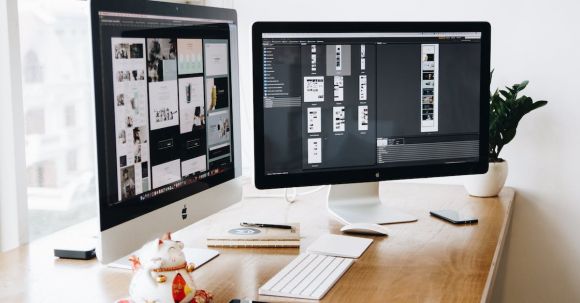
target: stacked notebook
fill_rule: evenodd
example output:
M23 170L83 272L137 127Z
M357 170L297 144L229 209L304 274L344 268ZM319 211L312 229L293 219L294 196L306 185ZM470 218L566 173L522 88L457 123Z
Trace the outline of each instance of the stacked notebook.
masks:
M250 227L243 227L238 224L234 224L222 226L216 226L208 233L207 242L207 246L214 247L300 247L300 227L299 223L288 223L293 229L266 228Z

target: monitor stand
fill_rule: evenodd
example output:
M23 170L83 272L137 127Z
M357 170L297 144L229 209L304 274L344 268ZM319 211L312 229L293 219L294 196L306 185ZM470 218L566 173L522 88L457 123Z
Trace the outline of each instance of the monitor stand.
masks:
M417 217L409 214L403 213L388 207L379 200L379 182L331 185L328 197L328 210L341 221L346 224L359 223L367 223L386 224L412 222L417 221Z
M219 252L215 250L200 248L194 248L184 247L183 252L185 256L187 262L190 262L194 264L196 269L218 256ZM129 258L132 254L129 255L111 263L107 264L108 267L126 269L133 269Z

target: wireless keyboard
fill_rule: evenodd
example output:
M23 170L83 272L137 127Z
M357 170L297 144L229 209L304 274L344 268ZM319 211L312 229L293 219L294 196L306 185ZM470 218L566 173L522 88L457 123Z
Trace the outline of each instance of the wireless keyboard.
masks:
M259 295L266 295L317 300L321 299L347 270L354 263L353 259L327 256L315 254L301 254L259 289Z

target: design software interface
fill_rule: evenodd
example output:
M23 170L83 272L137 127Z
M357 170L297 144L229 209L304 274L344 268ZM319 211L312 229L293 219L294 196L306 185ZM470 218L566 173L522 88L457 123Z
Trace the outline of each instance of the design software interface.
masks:
M263 34L264 116L265 174L287 174L348 168L385 167L470 162L478 161L479 133L481 32L442 33L267 33Z
M107 170L118 177L116 181L112 178L107 187L113 205L129 200L144 201L181 187L208 179L229 172L233 175L230 86L229 33L227 25L204 26L199 19L174 18L101 12L100 15L103 94L103 105L106 142L115 148L107 148Z

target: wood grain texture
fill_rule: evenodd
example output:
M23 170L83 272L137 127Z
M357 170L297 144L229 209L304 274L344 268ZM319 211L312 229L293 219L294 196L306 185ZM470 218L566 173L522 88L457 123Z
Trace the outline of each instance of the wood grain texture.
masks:
M497 198L475 198L467 195L462 186L393 183L381 186L381 198L384 203L419 217L419 222L389 225L389 237L373 237L373 243L321 301L325 302L486 302L491 296L491 290L509 223L514 196L513 189L505 188ZM327 233L340 234L341 224L326 212L326 188L290 204L281 199L248 199L176 233L173 237L193 247L205 247L205 235L210 228L222 220L285 222L300 222L302 234L301 248L261 248L257 249L223 248L220 256L194 271L194 278L198 287L212 291L217 302L227 302L234 297L276 302L313 302L308 300L295 300L257 295L259 288L321 235ZM110 302L127 295L131 271L107 268L96 261L59 260L53 257L52 246L56 237L67 237L66 233L60 233L0 255L0 302ZM430 216L428 211L448 208L479 217L479 224L462 226L453 225Z

